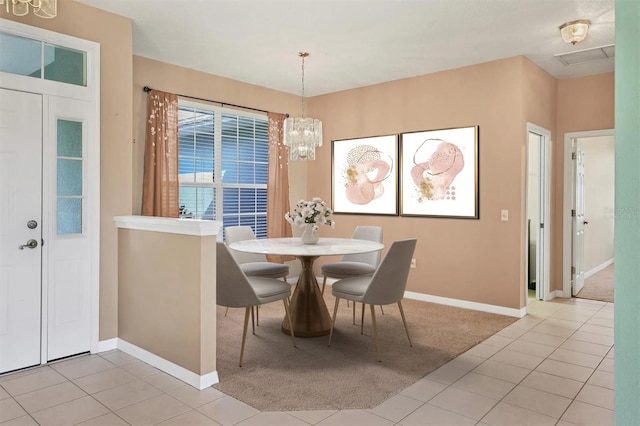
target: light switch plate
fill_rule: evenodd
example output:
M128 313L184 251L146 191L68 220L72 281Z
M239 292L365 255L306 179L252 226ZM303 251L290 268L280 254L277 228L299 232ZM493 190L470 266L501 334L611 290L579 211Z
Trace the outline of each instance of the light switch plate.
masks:
M508 221L509 219L509 212L510 211L502 209L504 210L501 210L501 220L504 221Z

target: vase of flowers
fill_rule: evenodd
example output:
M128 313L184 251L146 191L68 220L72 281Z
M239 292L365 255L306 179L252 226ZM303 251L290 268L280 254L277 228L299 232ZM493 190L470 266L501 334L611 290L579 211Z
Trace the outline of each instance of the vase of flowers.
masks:
M330 218L333 212L320 197L314 197L311 201L300 200L296 205L292 213L288 212L284 215L287 221L295 226L304 228L301 238L304 244L316 244L319 239L317 232L320 225L327 225L335 228L335 221Z
M317 231L318 229L316 225L308 224L304 227L301 237L302 242L305 244L315 244L318 242L319 238Z

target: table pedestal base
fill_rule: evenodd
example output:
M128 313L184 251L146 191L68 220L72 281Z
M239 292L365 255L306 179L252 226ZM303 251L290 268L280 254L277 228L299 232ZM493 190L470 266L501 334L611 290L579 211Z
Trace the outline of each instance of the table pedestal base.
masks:
M328 335L330 332L331 322L331 318L316 279L313 269L313 263L318 256L297 256L301 263L302 269L296 288L292 296L290 305L291 317L295 337L314 337ZM287 334L290 334L289 325L285 317L282 324L282 331Z

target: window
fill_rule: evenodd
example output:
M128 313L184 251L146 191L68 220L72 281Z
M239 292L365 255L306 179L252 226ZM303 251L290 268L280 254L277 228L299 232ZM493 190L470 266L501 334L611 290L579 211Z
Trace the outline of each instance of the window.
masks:
M0 72L4 72L71 84L81 86L87 86L87 53L85 52L19 36L0 31Z
M268 151L268 120L263 115L241 112L223 108L195 104L180 100L179 113L179 157L180 213L182 217L210 220L221 220L224 226L246 225L251 226L257 238L266 238Z

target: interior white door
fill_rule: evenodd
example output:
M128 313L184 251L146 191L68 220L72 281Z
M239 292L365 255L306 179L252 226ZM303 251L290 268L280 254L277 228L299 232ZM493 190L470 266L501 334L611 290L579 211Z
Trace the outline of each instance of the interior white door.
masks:
M550 131L528 122L528 168L527 191L527 222L529 234L527 245L530 275L535 277L536 300L550 300L552 293L550 289L550 242L550 186L551 142ZM526 284L528 291L529 280Z
M36 94L0 89L0 373L39 364L41 360L41 308L42 222L41 218L42 188L42 96Z
M573 237L572 262L573 281L572 292L574 296L581 290L584 285L584 226L587 222L585 220L584 181L585 177L585 154L583 150L576 146L575 165L575 195L574 210L575 214L572 214Z

